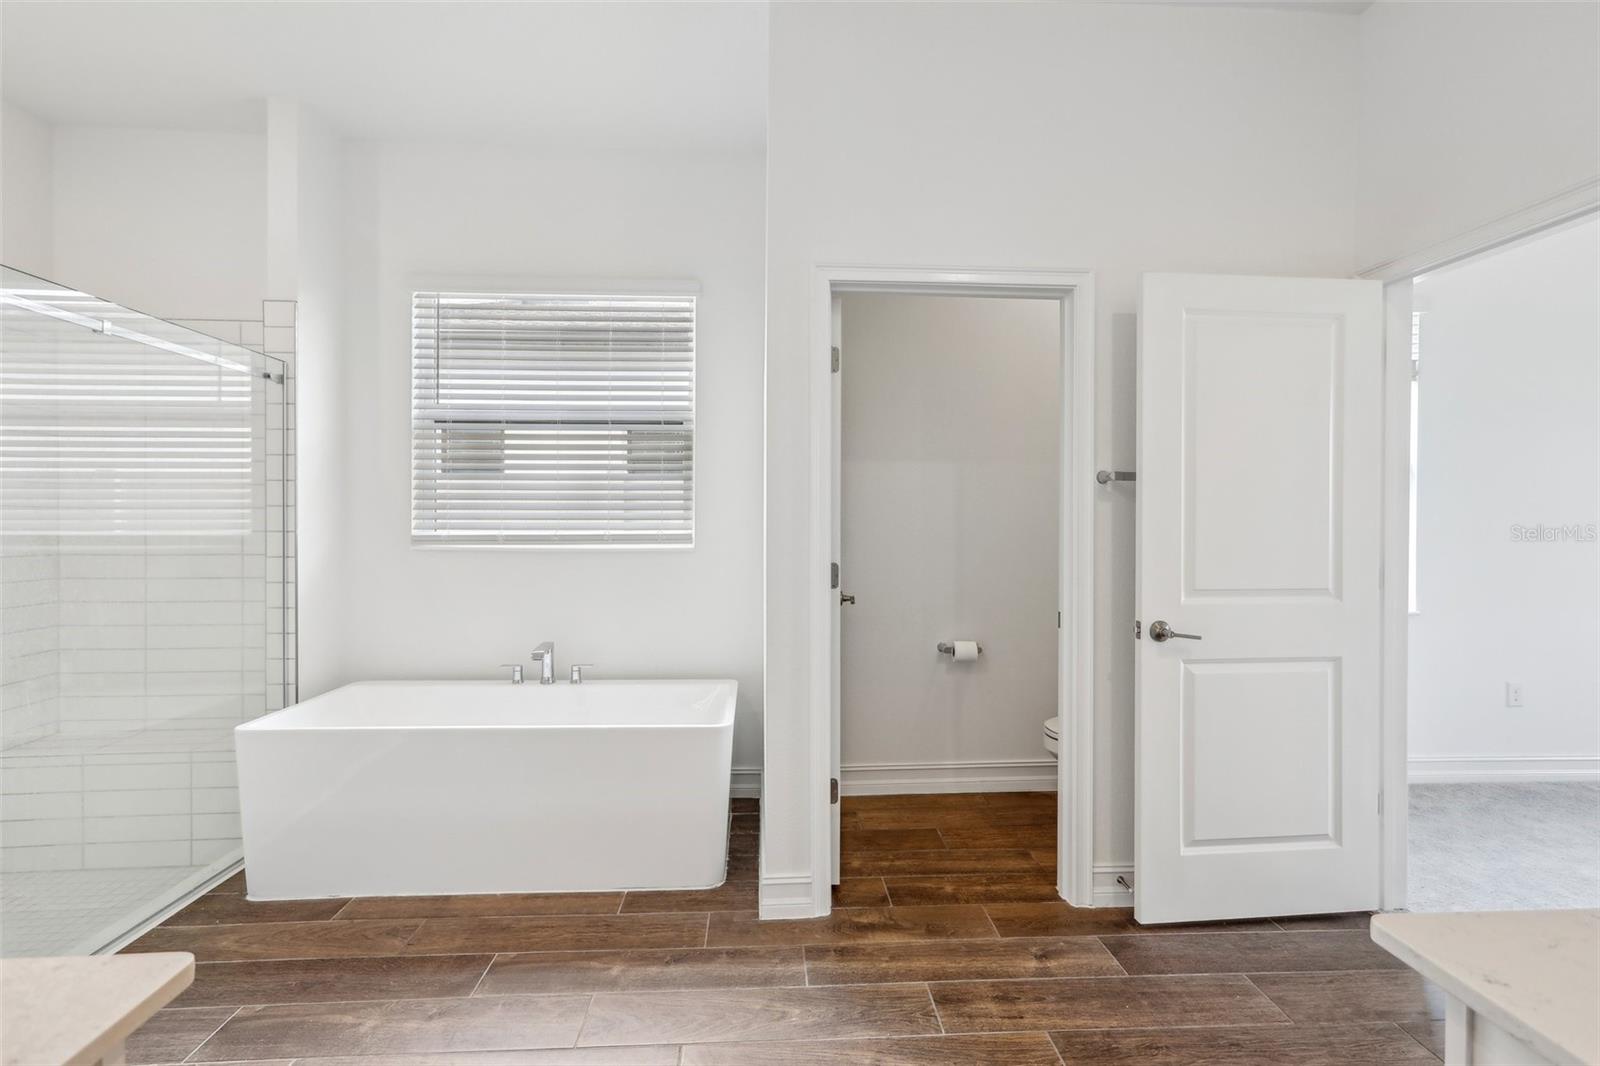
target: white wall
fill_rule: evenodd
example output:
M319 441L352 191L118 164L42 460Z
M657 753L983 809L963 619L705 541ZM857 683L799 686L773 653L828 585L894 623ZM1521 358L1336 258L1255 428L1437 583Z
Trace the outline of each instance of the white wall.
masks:
M259 320L266 291L266 139L254 134L58 125L54 135L53 280L165 319Z
M853 294L843 297L842 588L858 598L842 615L842 785L847 793L858 780L913 775L916 781L971 791L974 777L990 783L1016 775L1022 787L1054 788L1057 765L1041 744L1042 723L1057 712L1057 603L1060 418L1060 306L1057 301ZM935 650L939 640L980 639L985 653L974 663L955 663ZM924 765L898 772L885 766Z
M727 676L741 682L734 764L759 767L761 719L761 527L762 159L760 153L555 156L508 149L368 144L352 148L346 213L349 235L346 287L343 581L346 585L344 678L499 678L501 663L524 662L538 641L556 641L559 670L574 662L595 663L594 676ZM413 548L409 534L410 392L409 301L414 286L608 279L699 281L697 372L697 543L691 551L642 551ZM310 455L301 466L336 458Z
M1362 268L1422 250L1600 176L1600 4L1526 1L1373 3L1361 17L1360 259Z
M53 255L53 157L52 130L49 124L7 100L0 108L0 263L44 277L50 277Z
M304 459L292 467L291 524L296 534L296 607L285 620L296 638L299 693L302 699L338 685L343 666L346 584L343 578L346 560L343 456L346 442L344 317L345 313L345 145L316 114L291 101L269 101L268 285L273 297L296 300L292 392L296 451Z
M1517 540L1513 526L1594 526L1600 515L1600 224L1594 220L1430 276L1415 286L1415 308L1424 312L1419 425L1418 606L1410 621L1409 754L1413 760L1531 757L1582 758L1600 770L1600 688L1594 662L1600 631L1600 546L1593 542ZM1525 684L1525 705L1515 709L1504 706L1506 681Z
M788 5L773 9L769 130L767 437L767 682L764 877L795 887L810 877L809 805L826 782L809 780L808 708L826 695L808 690L810 606L817 597L808 536L808 408L805 388L814 265L825 263L1096 270L1099 286L1097 430L1100 466L1131 468L1134 453L1133 316L1141 271L1176 270L1345 276L1354 269L1357 20L1329 13L1142 5ZM1096 532L1096 861L1124 865L1132 860L1132 490L1102 489Z

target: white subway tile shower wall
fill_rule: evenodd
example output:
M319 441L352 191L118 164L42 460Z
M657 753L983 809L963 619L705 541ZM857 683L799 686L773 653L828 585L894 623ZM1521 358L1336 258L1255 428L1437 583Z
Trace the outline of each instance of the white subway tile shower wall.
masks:
M59 628L59 565L55 537L0 538L0 670L0 736L6 743L36 739L53 733L58 716L60 635Z
M251 530L246 536L0 538L0 624L4 630L4 672L0 682L0 870L6 873L3 955L90 949L210 869L223 869L241 856L232 728L239 723L295 700L293 375L286 368L278 402L276 382L255 390L251 413ZM188 321L183 325L259 351L266 347L265 321L293 322L293 301L266 301L258 322ZM273 335L273 355L292 367L292 329L288 351L281 333Z

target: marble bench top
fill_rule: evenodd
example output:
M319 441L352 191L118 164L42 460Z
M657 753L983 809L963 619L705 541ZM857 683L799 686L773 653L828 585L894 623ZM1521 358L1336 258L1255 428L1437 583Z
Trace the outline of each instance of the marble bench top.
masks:
M1480 1014L1557 1063L1600 1064L1600 910L1565 910L1418 914L1395 913L1376 915L1371 922L1371 939Z
M127 955L49 958L12 958L0 960L0 1059L6 1066L93 1063L123 1044L128 1036L193 982L195 957L188 953L150 953Z

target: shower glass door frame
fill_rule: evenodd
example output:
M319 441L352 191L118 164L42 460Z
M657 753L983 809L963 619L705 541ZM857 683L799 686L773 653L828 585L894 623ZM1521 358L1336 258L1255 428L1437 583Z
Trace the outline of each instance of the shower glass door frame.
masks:
M81 954L114 949L178 903L229 874L241 861L232 728L293 700L292 380L282 359L7 268L0 268L0 612L6 646L0 683L0 954Z

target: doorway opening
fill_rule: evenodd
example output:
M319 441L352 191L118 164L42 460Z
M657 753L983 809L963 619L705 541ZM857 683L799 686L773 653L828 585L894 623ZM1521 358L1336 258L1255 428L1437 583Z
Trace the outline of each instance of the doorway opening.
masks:
M889 292L845 292L834 297L839 338L838 471L840 839L835 905L1056 901L1060 651L1059 646L1063 312L1059 299Z
M970 875L1018 875L1030 892L1089 906L1093 897L1093 277L1089 274L820 268L812 331L822 347L814 377L815 543L824 583L813 627L814 771L823 783L812 827L816 868L832 875L814 881L816 914L854 902L849 879L874 880L887 903L886 872L946 869L951 858L918 853L965 851Z
M1409 295L1412 340L1407 678L1407 909L1418 911L1600 907L1600 689L1592 658L1600 640L1600 575L1596 539L1600 454L1595 398L1600 391L1600 218L1593 216L1392 286L1391 300Z

